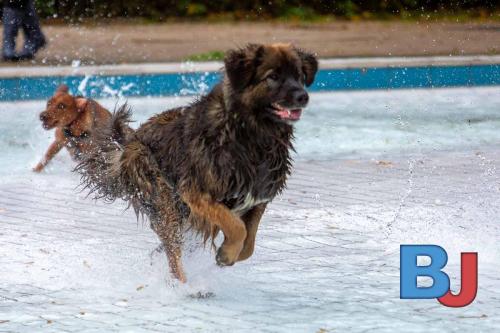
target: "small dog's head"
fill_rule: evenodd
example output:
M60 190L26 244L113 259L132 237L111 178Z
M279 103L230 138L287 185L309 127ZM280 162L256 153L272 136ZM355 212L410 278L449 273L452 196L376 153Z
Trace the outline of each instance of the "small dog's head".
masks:
M296 48L289 44L278 44L268 45L250 44L246 48L230 51L225 58L225 69L227 78L233 91L241 103L261 116L269 117L277 121L290 123L299 120L304 107L308 104L309 98L305 88L313 83L318 67L317 58L312 54Z
M77 119L81 111L85 110L87 99L77 98L69 94L69 88L65 85L60 85L57 89L53 97L51 97L47 103L46 110L41 113L40 116L44 129L49 130L56 127L62 127L67 126Z

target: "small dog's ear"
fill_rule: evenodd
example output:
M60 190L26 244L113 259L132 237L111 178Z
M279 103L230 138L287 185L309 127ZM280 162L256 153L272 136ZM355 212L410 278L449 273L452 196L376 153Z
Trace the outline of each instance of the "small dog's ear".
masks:
M316 56L313 54L299 49L295 49L297 53L301 59L302 63L302 69L304 73L305 77L305 83L308 87L314 82L315 76L318 70L318 62Z
M77 111L80 112L84 111L87 107L88 103L88 100L85 98L77 98L76 101Z
M60 84L56 90L56 92L64 93L68 93L69 91L69 87L67 85L63 84L61 84L61 86Z
M237 91L239 91L247 87L255 75L256 69L258 66L264 49L263 45L257 44L249 44L244 48L228 51L224 59L225 70L232 87Z

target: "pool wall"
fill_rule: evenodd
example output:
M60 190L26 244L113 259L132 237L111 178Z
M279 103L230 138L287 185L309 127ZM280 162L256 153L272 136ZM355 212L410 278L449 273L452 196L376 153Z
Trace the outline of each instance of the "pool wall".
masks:
M222 63L211 62L209 63L173 64L137 64L112 66L62 67L53 67L1 68L0 73L0 101L27 100L45 99L51 96L58 85L64 83L68 85L73 93L95 98L115 96L152 96L193 95L205 92L219 80ZM426 88L500 85L500 56L477 56L471 57L360 58L350 59L326 59L320 61L320 68L315 81L309 90L314 92L325 91L377 89Z

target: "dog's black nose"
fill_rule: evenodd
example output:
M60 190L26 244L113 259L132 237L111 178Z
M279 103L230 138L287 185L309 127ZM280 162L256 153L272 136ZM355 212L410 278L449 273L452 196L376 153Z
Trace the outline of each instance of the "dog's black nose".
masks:
M307 92L303 90L295 93L294 96L295 104L298 106L302 106L300 107L306 106L309 100L309 97Z
M46 119L46 115L43 113L41 113L39 117L41 121L45 121Z

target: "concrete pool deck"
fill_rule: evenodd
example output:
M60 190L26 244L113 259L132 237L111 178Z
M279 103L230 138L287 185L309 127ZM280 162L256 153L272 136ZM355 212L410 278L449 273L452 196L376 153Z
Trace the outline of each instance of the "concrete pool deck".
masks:
M364 159L298 162L284 194L273 202L263 220L254 257L227 269L216 268L210 251L199 252L191 241L186 254L189 287L179 287L164 278L166 274L165 259L160 255L149 255L157 245L157 239L145 224L137 223L131 211L124 212L125 204L117 202L111 205L92 201L76 190L77 177L68 173L64 176L45 174L3 181L0 188L0 332L39 332L186 331L236 332L243 331L268 332L388 332L497 331L500 327L500 264L498 260L500 201L500 150L498 146L482 149L401 156L382 161ZM458 309L443 308L434 300L399 300L399 245L403 243L435 242L446 248L450 256L452 281L459 282L458 253L476 249L480 255L479 292L476 301L469 307ZM203 298L191 297L199 291L215 293L213 297Z
M469 22L456 22L422 18L421 20L353 21L336 20L332 22L317 23L307 22L203 22L184 22L152 23L146 24L131 20L118 22L106 19L85 23L51 25L47 24L42 26L49 41L48 47L41 51L33 62L22 62L21 66L43 65L48 66L70 64L75 60L79 60L84 64L109 64L182 61L191 56L216 51L223 51L252 42L264 43L291 42L301 47L318 53L320 57L360 57L462 55L487 54L499 54L500 24L497 20L476 20ZM0 66L13 66L9 63L0 63Z

